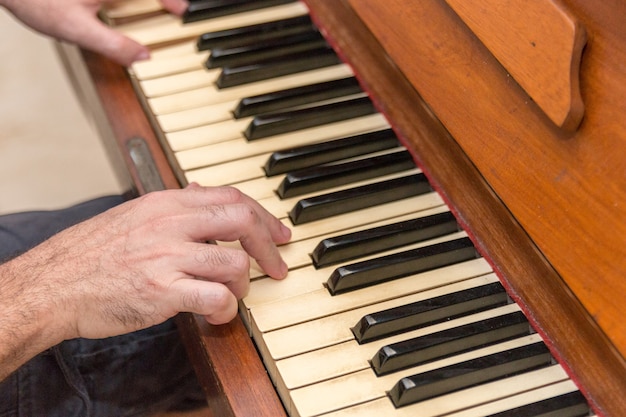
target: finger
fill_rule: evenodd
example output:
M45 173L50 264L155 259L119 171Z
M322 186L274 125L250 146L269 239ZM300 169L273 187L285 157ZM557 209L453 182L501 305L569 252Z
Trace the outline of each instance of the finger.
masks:
M242 250L234 248L223 247L213 244L192 243L184 246L187 253L181 254L178 263L183 262L180 266L183 272L190 276L224 284L234 294L236 298L240 299L247 295L249 288L249 277L250 263L248 255Z
M188 2L184 0L161 0L161 3L166 10L176 15L181 16L186 10L188 6Z
M74 39L68 39L83 47L103 55L125 66L130 66L134 61L143 60L149 58L149 52L148 48L112 29L95 19L88 21L89 25Z
M233 319L236 315L238 310L238 302L236 297L229 291L227 287L219 283L196 280L190 278L175 281L170 287L169 298L173 309L178 312L188 312L203 315L209 323L217 325L227 323Z
M179 219L180 226L188 235L196 240L200 240L208 238L224 241L240 241L242 246L248 254L254 258L267 274L275 278L284 278L287 273L287 266L280 255L269 229L264 221L253 208L246 204L217 205L212 205L203 210Z
M240 191L233 187L197 187L193 186L185 189L186 192L181 197L189 207L196 207L209 213L212 211L209 206L213 205L244 204L249 205L261 219L263 224L267 227L272 237L272 241L278 244L287 243L291 237L291 232L289 228L281 223L279 220L265 209L256 201Z

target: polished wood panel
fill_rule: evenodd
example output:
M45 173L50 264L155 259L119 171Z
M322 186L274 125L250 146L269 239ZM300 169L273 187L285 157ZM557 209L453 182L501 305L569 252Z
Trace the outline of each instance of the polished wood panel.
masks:
M625 414L626 368L623 356L615 349L625 334L620 314L625 293L622 273L625 269L623 206L618 203L625 197L623 158L611 150L624 148L624 137L619 136L620 100L601 85L597 95L589 94L599 82L585 79L583 86L584 99L590 108L606 97L607 110L591 109L575 137L565 137L528 98L473 35L464 34L472 41L462 47L451 40L458 31L467 31L458 17L442 2L414 2L398 0L381 2L338 2L330 5L322 0L307 0L316 20L357 71L366 89L372 92L380 109L392 120L395 128L415 152L416 157L473 236L475 241L532 320L600 413L617 416ZM579 301L581 284L594 293L584 306ZM350 6L356 8L370 26L361 30ZM591 161L579 166L582 161L596 159L604 161L596 164L594 177L585 179L584 174L591 175ZM603 67L615 74L615 57ZM555 255L563 262L555 270L550 262ZM604 81L620 92L619 80ZM482 79L492 71L497 72L498 80ZM373 45L381 41L392 57ZM585 155L580 148L590 152L602 148L600 155ZM501 94L517 97L513 102L499 98ZM500 119L507 120L511 125L508 132ZM583 58L583 75L590 64ZM603 332L597 324L611 323ZM530 170L538 161L544 161L537 170ZM528 239L527 230L534 237L537 244ZM624 30L613 27L613 36ZM574 162L565 167L564 157ZM545 153L551 154L552 160L545 161ZM593 276L593 285L583 282ZM472 90L481 87L483 96ZM543 182L542 192L535 192ZM617 232L609 235L607 227ZM560 166L550 166L555 160Z
M626 294L626 246L623 241L626 234L626 160L619 150L626 148L626 126L622 123L626 110L626 28L615 16L624 16L626 8L623 2L608 1L592 6L583 1L563 2L587 27L589 39L581 70L581 90L587 107L584 121L575 133L567 135L555 128L489 52L450 9L443 2L427 2L416 7L414 2L401 0L390 2L351 2L381 41L383 46L486 179L622 354L626 357L626 331L622 316ZM404 10L401 15L393 10ZM389 30L391 21L395 30Z
M445 0L463 21L554 123L566 131L576 130L585 112L579 86L579 74L582 52L587 40L585 29L578 19L557 1L521 2L517 0L483 0L479 4L462 0Z

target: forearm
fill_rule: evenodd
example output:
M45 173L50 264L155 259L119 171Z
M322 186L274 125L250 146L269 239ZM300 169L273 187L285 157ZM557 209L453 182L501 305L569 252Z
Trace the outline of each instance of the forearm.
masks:
M75 338L102 338L131 332L159 324L181 312L190 312L202 315L212 324L226 323L236 316L238 305L237 299L245 296L249 286L250 255L269 276L280 279L287 275L287 267L275 245L289 242L290 230L252 199L231 187L208 188L192 185L183 190L171 190L149 194L122 204L58 233L40 245L0 267L0 380L4 378L32 357L64 340ZM230 241L239 240L244 251L234 248L205 244L207 240Z
M63 327L57 324L58 317L55 313L55 305L54 294L58 289L46 288L44 276L45 266L38 262L32 254L28 253L0 266L0 381L4 379L27 361L39 353L61 342L65 336Z

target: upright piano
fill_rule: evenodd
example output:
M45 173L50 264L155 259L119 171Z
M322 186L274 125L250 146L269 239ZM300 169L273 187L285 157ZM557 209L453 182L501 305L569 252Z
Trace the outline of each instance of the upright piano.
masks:
M626 4L617 0L482 1L336 0L277 1L273 0L193 0L183 20L166 14L155 0L116 1L102 13L105 21L152 48L152 59L125 69L93 53L65 45L58 48L83 102L95 120L122 182L137 194L199 182L204 185L233 185L254 196L294 229L294 242L280 248L290 267L289 277L280 283L269 279L253 264L251 293L241 303L241 316L226 326L212 326L193 314L180 314L179 326L214 416L369 416L596 415L626 416L626 327L622 317L626 295L626 30Z

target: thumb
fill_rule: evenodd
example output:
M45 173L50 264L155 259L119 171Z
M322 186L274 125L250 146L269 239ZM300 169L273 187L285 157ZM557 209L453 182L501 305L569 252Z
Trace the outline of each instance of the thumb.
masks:
M183 278L172 283L168 289L168 294L170 303L176 312L188 312L203 315L208 322L215 325L228 323L237 315L238 309L238 301L234 294L224 285L220 283L190 278Z

